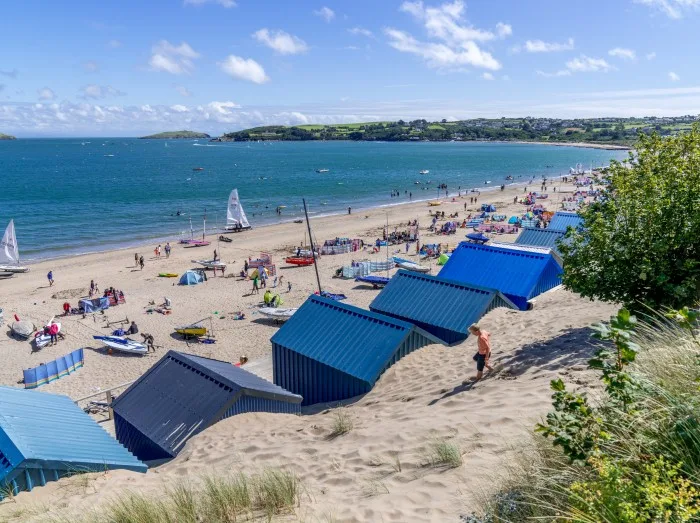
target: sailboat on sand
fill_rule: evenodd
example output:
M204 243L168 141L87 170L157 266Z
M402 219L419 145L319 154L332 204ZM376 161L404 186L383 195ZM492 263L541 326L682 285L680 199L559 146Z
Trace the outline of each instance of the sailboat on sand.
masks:
M233 189L229 196L227 212L227 222L223 232L238 232L251 229L251 228L240 202L237 189Z
M0 243L0 271L15 273L25 273L29 271L29 267L21 266L17 241L15 233L14 221L11 219L7 227Z

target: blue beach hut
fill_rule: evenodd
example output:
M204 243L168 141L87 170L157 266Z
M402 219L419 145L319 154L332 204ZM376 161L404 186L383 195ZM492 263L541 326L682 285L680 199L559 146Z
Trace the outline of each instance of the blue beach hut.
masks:
M548 229L559 231L566 231L568 227L578 228L583 226L583 219L577 212L557 211L552 218L548 226Z
M293 316L271 338L273 354L273 379L276 384L304 397L302 406L325 402L336 402L369 392L384 371L404 356L428 344L440 343L439 339L410 323L314 295L309 297Z
M441 277L401 270L395 275L369 306L371 311L388 315L395 318L407 321L432 334L448 345L459 343L469 336L468 328L488 312L498 307L518 308L500 292L494 289L489 289L445 279Z
M176 456L190 438L221 420L239 414L250 412L262 412L299 414L302 398L230 363L179 352L171 350L114 401L113 406L116 435L118 440L142 460L170 459Z
M467 242L461 242L438 275L442 278L498 290L502 293L521 310L527 310L529 300L538 295L557 286L561 283L562 268L550 252L536 252L531 249L519 249L515 244L511 247L487 245L479 245Z
M67 396L0 386L0 500L7 491L16 494L78 472L96 472L108 469L125 469L144 473L148 468L113 438Z

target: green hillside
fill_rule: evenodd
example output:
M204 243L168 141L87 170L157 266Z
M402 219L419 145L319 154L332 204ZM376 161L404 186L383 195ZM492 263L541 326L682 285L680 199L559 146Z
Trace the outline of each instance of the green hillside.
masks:
M183 130L179 131L164 132L155 134L147 136L139 137L142 139L209 139L211 136L205 133Z
M0 134L0 140L14 140L17 138L14 136L1 133Z

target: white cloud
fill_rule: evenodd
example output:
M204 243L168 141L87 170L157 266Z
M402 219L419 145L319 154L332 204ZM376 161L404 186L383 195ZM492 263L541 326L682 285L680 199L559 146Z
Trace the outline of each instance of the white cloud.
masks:
M99 69L99 65L94 61L88 61L83 64L83 68L88 72L97 72Z
M115 39L111 39L107 44L111 49L115 49L120 47L123 45L121 41Z
M178 93L183 96L188 97L192 95L192 93L189 89L184 86L180 85L176 85L175 88Z
M505 38L512 35L513 32L511 24L507 24L500 22L499 21L496 25L496 31L497 35L501 38Z
M578 57L566 62L566 68L572 72L606 72L614 68L605 60L601 58L592 58L582 54Z
M482 74L482 78L485 80L493 80L495 79L493 74L489 72L485 72Z
M354 51L358 51L362 49L361 48L357 46L349 45L350 46L346 46L342 49Z
M182 74L189 74L194 68L193 60L199 58L200 54L195 51L190 45L184 42L177 46L170 43L166 40L162 40L152 47L152 54L149 63L152 70L166 72L177 75Z
M490 31L476 28L465 24L463 17L465 6L463 0L456 0L451 3L445 3L435 7L425 7L422 1L406 1L401 4L400 10L410 14L419 21L423 23L428 35L452 45L458 45L466 41L489 41L495 39L497 35ZM511 26L499 23L496 30L500 32L499 36L506 36L513 32Z
M108 97L123 96L125 93L111 86L102 86L94 84L89 84L82 88L81 98L94 100L108 98Z
M241 57L233 55L229 55L224 62L219 63L220 68L227 74L234 78L248 81L259 84L267 82L269 78L266 74L263 67L253 59L245 59Z
M233 0L184 0L183 5L188 6L186 5L190 5L199 6L208 3L214 3L222 6L226 8L232 8L236 6L236 2Z
M574 38L570 38L565 42L548 42L541 40L527 40L524 45L524 51L531 53L543 53L567 51L574 49Z
M176 104L171 106L170 105L170 109L176 112L181 113L187 112L189 111L188 107L180 104Z
M359 27L354 27L350 29L348 29L349 34L358 35L364 36L369 38L373 38L374 34L369 30L365 28Z
M257 40L280 54L289 55L304 53L308 50L307 44L302 40L295 36L280 30L274 31L270 31L266 27L255 32L252 36Z
M626 60L636 60L636 55L635 51L630 49L617 47L612 49L607 52L611 56L619 58Z
M452 47L442 43L420 42L408 33L395 29L387 28L384 33L390 38L389 45L398 50L416 55L424 59L428 66L438 68L456 68L462 66L470 66L492 70L497 70L501 68L501 64L489 53L480 49L474 41L464 41L458 46Z
M537 70L536 73L541 76L546 77L558 77L569 76L571 75L571 71L567 69L563 69L552 73L541 71L543 70Z
M634 0L635 3L645 5L661 12L670 18L675 19L679 19L683 17L686 11L700 8L700 0Z
M656 52L651 52L645 55L647 60L652 60L656 58Z
M323 6L323 7L313 12L316 16L323 18L328 24L336 17L335 12L327 6Z
M669 79L674 82L680 81L680 76L674 72L669 72L668 75Z
M45 87L38 90L37 93L40 100L53 100L57 97L56 96L53 90L47 87Z

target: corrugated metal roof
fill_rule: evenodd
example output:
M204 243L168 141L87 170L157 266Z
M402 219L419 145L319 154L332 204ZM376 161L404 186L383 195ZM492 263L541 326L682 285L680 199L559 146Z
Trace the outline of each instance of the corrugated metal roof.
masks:
M371 310L419 323L421 327L440 337L439 333L429 327L437 327L463 335L446 339L442 337L443 341L450 343L464 338L468 331L468 327L495 306L506 306L518 308L499 291L446 279L441 277L400 270L395 275L370 305Z
M562 270L552 255L521 250L462 242L455 250L439 274L442 278L454 280L484 287L498 289L521 309L527 308L527 300L559 284Z
M579 214L575 212L561 211L557 211L552 218L548 226L548 229L562 231L566 231L569 226L576 228L582 226L583 220Z
M145 472L147 467L122 446L66 396L0 386L0 484L12 481L13 477L27 468L66 471L101 470L119 468Z
M412 332L417 331L426 338L427 343L441 343L436 338L409 323L312 294L299 309L277 332L271 339L273 343L364 381L372 384L381 373L400 345Z
M231 407L245 395L268 400L266 412L298 412L302 398L229 363L172 351L171 350L113 402L117 438L143 459L154 459L177 455L189 438L227 416L227 412L235 414L240 412Z

